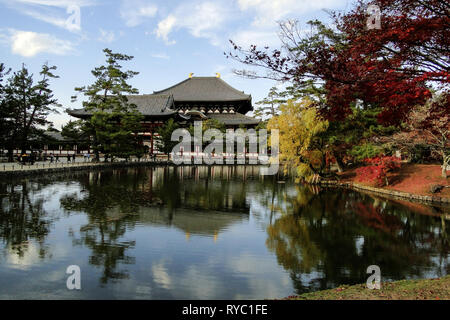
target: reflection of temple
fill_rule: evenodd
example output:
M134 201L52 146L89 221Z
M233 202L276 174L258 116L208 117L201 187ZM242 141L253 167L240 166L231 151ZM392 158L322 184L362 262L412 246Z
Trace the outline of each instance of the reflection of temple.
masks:
M118 207L111 208L106 211L107 222L119 221L131 216L141 224L147 225L164 226L172 226L182 231L186 234L187 240L191 235L212 236L216 242L219 233L227 229L234 224L248 220L249 216L242 213L201 211L183 208L179 208L172 210L166 207L152 206L148 207L144 206L139 206L137 212L129 213L125 213Z
M191 235L211 236L216 240L219 234L234 224L248 220L250 207L246 199L245 185L239 180L252 177L259 177L258 168L253 166L184 166L186 167L161 167L141 169L120 169L107 172L101 171L90 173L88 179L89 189L93 192L100 181L102 181L102 187L111 186L110 194L111 198L107 201L107 207L103 208L108 222L129 220L151 225L172 226L184 232L188 240ZM132 171L138 178L138 184L128 184L126 178ZM134 194L130 199L118 196L125 193ZM117 198L111 194L117 188ZM226 184L222 182L228 180Z
M176 209L172 214L167 208L161 209L157 208L141 207L139 211L139 219L141 223L162 226L172 226L184 232L188 238L192 235L212 236L216 240L219 233L227 229L234 224L248 220L249 215L238 213L212 212L204 212L186 209Z

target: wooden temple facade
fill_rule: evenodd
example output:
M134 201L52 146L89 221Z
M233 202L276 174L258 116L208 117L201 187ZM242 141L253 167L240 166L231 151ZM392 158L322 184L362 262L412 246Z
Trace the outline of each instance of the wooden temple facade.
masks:
M189 78L163 90L153 92L153 94L133 95L128 96L128 102L136 105L138 111L144 115L143 128L144 144L148 145L152 155L156 149L153 142L155 134L155 128L162 125L171 118L182 126L189 126L193 121L214 119L224 124L227 129L234 129L242 127L249 128L255 127L260 121L254 118L244 115L248 112L253 110L251 96L232 87L221 79L219 75L215 77L192 77L190 74ZM84 109L68 109L68 114L77 118L85 119L90 117L92 114Z

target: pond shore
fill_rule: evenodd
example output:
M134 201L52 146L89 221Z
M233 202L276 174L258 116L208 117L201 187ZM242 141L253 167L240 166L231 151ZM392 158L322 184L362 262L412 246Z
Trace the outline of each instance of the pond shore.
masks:
M103 162L85 162L81 161L71 162L63 161L65 162L55 162L51 163L47 162L37 162L33 165L29 164L24 164L16 162L12 163L6 163L0 164L0 177L17 177L37 175L41 175L51 173L72 172L85 170L100 169L135 167L171 166L176 167L178 166L171 161L159 159L160 160L143 160L139 161L135 160L131 161ZM213 164L216 166L238 165L253 166L259 166L259 164L239 164L241 163L231 164L226 163L222 164ZM182 164L180 166L199 166L196 164Z
M357 181L354 171L348 171L341 174L340 181L332 180L324 180L319 183L324 186L335 186L353 189L359 191L361 190L386 196L405 199L409 199L431 203L450 203L450 188L447 188L439 193L432 194L430 190L431 185L435 184L446 185L450 184L450 179L445 179L440 176L440 166L436 165L414 165L405 165L398 173L392 174L389 178L391 181L389 186L381 187L377 187Z
M168 161L150 161L106 162L84 162L79 161L75 162L58 162L54 163L44 162L38 162L32 165L17 163L8 163L0 164L0 176L8 176L12 177L34 175L39 175L58 172L70 172L84 170L107 168L133 167L144 166L150 166L167 165Z
M381 290L371 290L366 287L366 284L360 284L351 286L345 285L332 289L307 293L296 296L289 296L284 300L450 300L450 275L444 277L435 279L409 280L404 280L392 282L381 282Z

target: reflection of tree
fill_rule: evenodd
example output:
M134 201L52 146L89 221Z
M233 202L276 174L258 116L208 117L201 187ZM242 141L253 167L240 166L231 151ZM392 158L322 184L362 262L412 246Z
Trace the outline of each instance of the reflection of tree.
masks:
M440 217L414 215L403 207L392 203L378 200L353 192L340 190L324 191L315 197L306 189L297 187L297 194L284 198L292 204L285 206L294 210L292 211L285 209L276 221L267 227L268 238L266 242L268 249L276 253L278 261L291 275L298 293L308 291L328 288L347 283L363 283L367 277L366 268L373 263L379 265L383 276L394 279L426 276L426 270L439 275L448 273L446 262L450 247L446 236L449 230L448 225L443 224ZM432 258L439 256L437 260Z
M200 167L190 167L187 173L183 172L182 178L180 172L176 171L170 173L166 167L164 173L157 182L153 191L169 209L180 208L186 208L204 210L249 212L249 207L246 201L245 183L233 181L211 180L211 168L206 170L207 174L197 182L194 178L199 175L198 171Z
M75 244L86 246L91 249L90 264L103 268L103 274L100 280L104 284L111 280L117 280L129 277L126 270L119 270L119 264L134 264L135 258L127 255L127 250L136 246L134 241L124 240L127 230L132 230L139 221L138 213L147 207L163 207L168 210L160 211L168 214L167 220L170 224L178 208L185 208L198 210L235 211L249 211L245 191L241 183L214 181L207 175L196 181L198 167L181 177L179 172L168 167L112 170L92 172L87 175L81 175L79 179L82 189L82 198L76 194L68 195L60 201L65 210L85 212L88 218L88 223L80 228L81 238L73 240Z
M101 284L106 284L110 280L116 280L128 278L127 271L117 271L118 263L131 264L135 264L135 258L130 256L126 255L126 250L135 246L135 241L120 241L120 238L125 234L127 221L122 220L110 221L101 218L94 222L91 222L80 230L82 236L81 240L78 240L74 243L81 243L93 250L89 259L89 263L95 266L103 267L103 274L100 280Z
M127 249L134 247L135 241L123 241L127 228L134 228L137 219L135 214L139 206L138 177L133 174L127 174L126 170L117 170L104 172L94 172L84 177L81 181L86 196L80 199L75 195L68 196L61 200L61 204L66 209L86 212L88 219L88 223L80 228L81 239L74 240L75 244L86 246L92 250L89 260L90 264L104 268L100 282L105 285L110 280L116 280L128 278L127 270L118 270L118 264L134 264L135 259L125 253Z
M0 184L0 240L4 243L5 247L9 247L14 253L20 257L24 256L28 248L30 239L36 241L39 245L39 257L44 258L47 254L47 250L45 244L45 240L49 232L52 220L45 211L43 207L44 199L42 196L36 196L36 193L45 186L45 183L31 183L26 181L22 181L18 183Z

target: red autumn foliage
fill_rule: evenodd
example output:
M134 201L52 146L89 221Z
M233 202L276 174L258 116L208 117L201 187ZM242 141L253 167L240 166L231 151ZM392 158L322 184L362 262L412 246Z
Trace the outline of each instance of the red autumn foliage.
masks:
M376 157L370 158L363 160L368 165L355 170L357 176L357 180L361 182L366 182L373 183L378 186L383 186L384 184L388 185L387 174L389 172L391 172L401 168L401 161L399 158L391 156L380 156Z
M293 82L300 88L310 88L312 84L322 88L318 91L325 98L319 106L322 113L330 120L342 119L351 113L351 104L360 103L364 106L380 106L379 122L386 124L397 124L406 119L412 106L424 104L431 96L430 85L443 89L448 96L448 85L450 81L450 29L449 2L444 0L370 0L358 2L349 12L342 14L331 14L337 29L329 28L317 21L310 24L314 31L309 36L299 31L303 28L289 22L280 25L284 50L278 49L272 51L252 45L249 50L245 50L232 42L235 52L227 55L245 64L262 68L268 71L266 75L249 74L241 73L252 78L260 77ZM368 12L366 8L373 4L381 9L381 29L367 29Z

